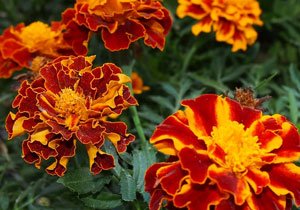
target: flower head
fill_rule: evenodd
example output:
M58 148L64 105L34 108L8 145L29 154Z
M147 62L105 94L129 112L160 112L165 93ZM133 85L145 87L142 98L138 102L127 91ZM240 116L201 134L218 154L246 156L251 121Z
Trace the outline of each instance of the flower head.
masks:
M140 94L144 91L146 91L150 89L150 87L148 86L144 86L144 84L143 80L139 75L137 72L132 72L131 77L132 83L132 87L134 94Z
M232 51L245 50L247 49L247 45L251 45L257 40L257 33L253 27L253 25L257 25L261 26L263 24L259 17L261 13L261 10L259 4L256 0L201 0L197 1L185 0L178 0L179 4L177 11L177 15L181 18L188 16L197 20L198 21L192 28L192 33L197 36L202 32L210 33L212 29L216 32L216 41L225 42L232 45Z
M158 209L165 204L169 208L186 208L192 210L202 210L214 209L218 210L241 209L259 210L264 209L291 209L292 198L299 207L300 203L300 168L292 162L300 158L300 137L296 127L289 122L286 118L278 114L272 115L262 115L262 111L240 105L237 101L211 94L207 94L191 100L185 100L181 103L187 108L183 111L179 111L168 117L155 131L150 141L160 152L171 156L167 162L156 163L147 170L145 178L145 190L151 194L150 205L151 210Z
M113 122L107 121L107 117L121 114L123 110L132 105L138 104L134 97L130 95L130 90L124 83L129 82L130 78L121 73L121 69L112 63L107 63L100 67L92 68L92 62L95 56L87 57L68 57L64 56L56 59L42 67L40 71L40 76L36 78L31 83L24 81L13 103L13 107L18 109L16 114L12 113L9 114L6 121L6 128L9 134L9 139L27 132L28 138L23 141L23 157L26 162L33 163L39 168L43 159L53 158L54 162L46 169L49 174L54 174L61 176L65 173L69 159L75 155L76 144L81 143L86 147L90 162L90 169L92 173L97 174L102 170L106 170L114 167L114 161L113 156L102 151L101 148L106 139L112 142L118 152L124 152L128 144L134 140L134 136L127 133L127 127L125 123L121 122Z
M172 21L168 10L162 6L161 2L154 0L103 0L99 1L91 0L77 0L75 6L66 10L63 15L65 18L74 20L78 25L83 26L96 33L101 33L102 39L106 48L112 51L116 51L128 48L131 43L136 41L141 38L144 38L145 44L154 48L158 47L161 51L164 48L165 38L170 29Z
M62 55L77 55L75 54L85 55L88 51L80 51L73 50L72 45L68 44L64 38L64 31L67 26L59 22L52 22L50 26L42 22L38 21L26 26L22 23L14 27L7 28L0 37L0 59L1 63L0 68L0 78L9 78L14 72L23 68L27 68L35 71L43 65L45 60L51 60Z

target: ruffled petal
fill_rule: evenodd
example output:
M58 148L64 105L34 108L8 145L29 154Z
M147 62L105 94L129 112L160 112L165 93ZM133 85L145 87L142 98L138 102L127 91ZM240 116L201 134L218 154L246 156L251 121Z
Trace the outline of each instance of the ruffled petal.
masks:
M268 166L265 170L269 173L270 178L270 182L269 186L272 191L278 196L290 194L293 198L294 199L297 206L300 206L300 167L299 167L292 163L289 163L285 164L276 164Z
M261 193L258 195L254 195L250 196L247 200L247 202L250 208L254 210L269 209L284 210L291 209L288 207L290 201L287 202L286 200L286 196L278 196L274 193L268 188L265 188L262 193Z
M209 169L208 175L218 186L220 190L231 193L234 197L235 203L238 205L242 205L249 196L251 195L250 188L247 182L243 179L238 178L235 174L228 170L227 169L219 168L215 165L211 165Z
M206 147L203 141L198 139L193 132L192 132L187 124L187 119L182 111L179 111L173 115L169 117L158 126L157 127L150 140L150 143L154 144L155 147L161 152L168 155L174 155L184 147L192 146L196 149L205 149Z
M188 171L189 173L190 178L194 184L195 183L203 184L205 183L207 179L208 169L212 162L205 151L197 151L194 149L187 148L183 148L178 154L182 168Z
M89 158L90 166L90 171L95 175L99 173L103 170L108 170L114 167L115 167L114 161L114 157L113 156L102 151L92 144L87 144L86 147Z
M176 192L180 187L183 180L184 180L187 173L186 171L182 170L179 162L174 162L173 164L165 166L163 166L157 170L156 175L159 182L162 188L167 194L174 195Z
M175 207L179 207L181 208L186 207L190 210L208 209L211 207L209 206L218 205L223 199L227 199L229 197L228 194L222 193L219 191L215 185L199 185L190 183L186 183L186 184L182 186L180 190L174 197L173 202Z

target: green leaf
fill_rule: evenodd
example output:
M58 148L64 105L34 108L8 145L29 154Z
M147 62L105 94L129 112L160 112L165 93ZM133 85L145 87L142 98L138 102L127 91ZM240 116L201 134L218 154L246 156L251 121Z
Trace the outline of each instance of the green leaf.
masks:
M2 193L0 195L0 206L1 210L7 210L9 206L9 199L8 195L6 195Z
M173 86L168 83L162 83L162 87L165 92L166 92L171 96L176 99L178 94L178 92Z
M274 72L273 74L259 83L254 89L257 90L267 84L271 81L272 81L274 77L278 75L278 72Z
M291 80L297 87L297 88L300 92L300 74L297 72L299 72L294 64L291 64L289 67L289 71Z
M298 120L299 114L297 105L297 101L294 90L293 90L289 88L288 89L288 95L289 105L291 121L294 123L296 123Z
M119 195L106 192L103 192L97 196L97 198L88 197L84 198L81 198L81 199L84 203L87 206L96 209L112 209L122 205L122 203L121 196Z
M150 96L150 99L157 103L158 104L172 111L173 111L174 107L171 103L166 97L160 96Z
M136 183L137 189L139 192L143 192L144 190L144 178L145 172L149 166L153 164L156 160L156 155L155 157L156 152L151 148L150 148L147 153L144 151L138 150L134 150L133 153L133 177Z
M205 78L205 77L194 74L190 74L191 78L196 80L202 83L202 85L205 85L213 88L222 92L225 92L229 90L229 88L222 83L208 78Z
M65 174L66 175L62 177L57 180L57 182L62 184L71 190L80 194L86 194L84 193L94 192L92 193L99 191L103 188L104 185L109 183L111 179L111 176L102 174L100 174L97 178L93 176L90 172L88 168L80 168L69 172Z
M122 198L125 201L132 201L136 199L136 185L133 178L129 173L128 171L124 170L121 173L120 185Z

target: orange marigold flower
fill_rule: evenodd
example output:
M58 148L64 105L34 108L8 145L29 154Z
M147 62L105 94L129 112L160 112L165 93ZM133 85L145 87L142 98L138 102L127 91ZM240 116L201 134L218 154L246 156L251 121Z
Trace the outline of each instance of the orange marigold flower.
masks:
M185 100L181 103L186 109L170 116L157 127L150 141L160 152L171 156L168 162L156 163L147 170L145 178L145 190L151 194L150 205L150 210L156 210L165 204L169 209L178 208L186 208L190 210L207 210L211 209L224 210L242 209L246 210L279 209L283 210L291 209L293 199L298 207L300 203L300 168L292 162L300 158L300 137L296 127L289 122L286 118L278 114L272 115L262 115L262 111L243 106L231 99L211 94L207 94L191 100Z
M150 87L148 86L144 86L143 80L139 75L138 73L134 72L133 71L131 75L132 85L133 93L136 94L140 94L144 91L146 91L150 89Z
M84 26L92 31L101 33L102 39L106 48L112 51L116 51L124 49L128 49L129 45L139 39L144 37L144 43L149 46L163 50L165 43L165 38L171 27L172 21L168 10L162 6L161 2L154 0L105 0L101 1L89 0L77 0L75 6L66 10L63 14L64 18L72 19L77 22L80 26Z
M106 120L107 116L121 114L123 110L132 105L137 105L137 102L131 94L129 88L123 84L130 81L130 78L123 74L120 68L111 63L107 63L100 67L92 68L92 62L96 56L86 57L72 57L62 56L43 66L40 70L40 76L36 78L31 83L24 81L12 105L13 107L18 109L16 113L9 113L6 122L6 127L10 139L23 134L27 132L28 138L22 142L23 160L34 165L39 169L42 161L53 157L54 161L46 170L49 174L61 176L65 173L69 159L75 155L76 144L81 143L86 147L90 162L90 169L93 174L97 174L103 170L107 170L114 167L114 160L113 156L102 151L101 148L106 139L110 140L116 148L117 152L124 152L128 144L134 140L134 136L127 133L127 127L125 123L121 122L110 122Z
M85 55L88 50L77 50L78 47L73 49L72 43L67 43L64 37L64 30L66 30L66 25L59 22L52 22L50 26L44 23L38 21L26 26L23 23L19 24L15 27L10 27L4 30L4 33L0 37L0 78L9 78L14 72L23 68L27 68L35 71L38 66L45 63L39 61L43 61L56 58L62 55ZM80 39L87 39L88 34L84 36L82 31ZM38 57L36 61L33 60Z
M232 45L232 51L245 50L247 49L247 45L251 45L257 40L257 33L253 27L253 25L257 25L261 26L263 23L260 19L261 10L259 4L256 0L201 0L197 1L185 0L178 0L179 4L177 11L177 15L181 18L188 16L199 21L192 27L192 33L197 36L202 32L210 33L212 29L216 32L216 41L225 42Z

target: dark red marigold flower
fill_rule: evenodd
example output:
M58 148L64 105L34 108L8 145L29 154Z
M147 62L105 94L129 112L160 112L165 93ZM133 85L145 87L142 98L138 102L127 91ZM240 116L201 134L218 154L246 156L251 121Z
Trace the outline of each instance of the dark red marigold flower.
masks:
M181 104L187 108L170 116L157 127L150 141L159 151L171 157L168 162L156 163L147 170L145 178L145 190L151 194L150 205L150 210L156 210L164 206L169 209L207 210L211 209L220 210L251 210L274 209L286 210L292 208L292 199L298 207L300 203L300 167L292 163L300 158L300 137L296 127L289 122L286 118L278 114L272 115L263 115L260 110L242 106L237 102L229 98L211 94L207 94L191 100L184 100Z
M69 159L75 155L76 144L81 143L86 147L90 162L90 169L93 174L97 174L103 170L107 170L114 167L114 160L113 156L102 151L101 148L106 139L112 142L118 152L124 152L128 144L133 141L135 137L131 134L127 134L127 127L125 123L121 122L113 122L107 121L107 117L118 115L125 109L132 105L137 105L137 102L130 92L129 88L123 84L130 82L130 78L123 74L120 68L111 63L107 63L100 67L92 68L92 62L95 56L87 57L68 57L64 56L56 59L42 67L40 71L40 76L36 78L31 83L24 81L13 103L13 107L17 109L17 113L9 113L6 122L6 127L10 139L17 136L27 133L28 137L23 143L22 147L23 155L23 159L27 162L33 164L33 162L38 169L41 165L41 161L51 158L55 160L46 170L49 174L61 176L65 173Z
M85 43L89 36L88 32L78 27L73 30L74 35L80 35L79 39L81 43L81 46L77 40L76 45L65 40L68 38L68 34L64 35L66 27L71 28L71 23L62 24L61 22L52 22L50 26L39 21L29 24L31 25L26 26L22 23L14 27L10 27L4 30L3 34L0 37L0 78L9 78L16 71L26 68L36 72L45 62L63 55L87 55L87 46ZM80 48L83 44L85 46Z
M141 38L144 38L144 43L153 48L158 48L163 51L165 43L165 38L171 28L172 22L169 12L159 1L153 0L106 0L102 1L84 0L77 0L74 8L68 8L63 14L63 18L73 20L78 24L85 27L94 32L101 33L102 40L104 41L104 46L111 51L116 51L124 49L128 49L131 43L136 41Z

